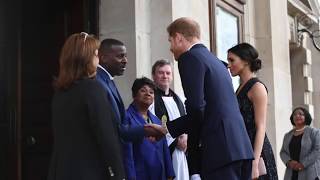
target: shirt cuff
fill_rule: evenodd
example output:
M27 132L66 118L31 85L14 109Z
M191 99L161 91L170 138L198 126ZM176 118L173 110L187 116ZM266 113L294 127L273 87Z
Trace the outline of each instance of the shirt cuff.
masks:
M190 180L201 180L200 174L193 174L190 178Z

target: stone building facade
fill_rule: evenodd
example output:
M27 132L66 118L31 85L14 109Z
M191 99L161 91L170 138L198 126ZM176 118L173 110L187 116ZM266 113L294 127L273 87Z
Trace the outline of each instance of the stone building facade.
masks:
M58 72L60 48L65 40L70 34L83 31L97 35L101 40L105 38L116 38L126 43L128 54L128 65L124 76L115 78L126 105L131 102L131 86L135 78L143 76L151 77L151 66L156 60L164 58L173 61L173 57L169 50L169 45L166 27L177 18L185 16L190 17L198 21L201 27L202 41L208 48L222 60L226 60L227 49L240 42L249 42L257 48L263 63L262 69L257 76L267 85L269 94L268 101L267 132L275 153L280 179L282 179L285 167L280 159L279 154L284 134L292 128L289 119L292 109L297 106L307 107L314 118L313 126L320 128L320 78L319 19L320 11L319 0L50 0L46 1L40 0L27 1L19 0L10 1L0 1L0 60L0 179L21 180L39 180L46 179L53 145L51 119L51 102L54 91L52 83ZM174 67L174 82L172 88L182 97L183 93L176 61ZM237 88L240 79L234 78L234 87Z
M152 62L162 58L174 60L169 50L168 37L166 31L167 25L175 19L184 16L191 17L200 23L202 42L216 54L221 60L226 60L226 50L239 42L248 42L254 45L258 50L264 66L257 76L267 85L269 94L267 125L267 133L272 143L277 162L280 180L283 175L285 167L280 159L279 154L284 134L292 128L289 119L292 109L297 106L302 106L308 108L314 118L313 126L320 127L320 52L312 43L312 39L305 33L297 32L297 28L313 28L312 31L319 30L319 2L315 0L207 0L137 0L133 1L119 0L102 0L100 5L99 18L99 33L100 39L111 37L124 41L127 46L129 63L124 76L115 79L127 104L131 101L130 88L133 81L136 77L146 76L150 78ZM182 96L183 95L176 63L174 63L174 84L172 88ZM306 27L303 21L307 21L313 27ZM239 79L234 79L236 88Z

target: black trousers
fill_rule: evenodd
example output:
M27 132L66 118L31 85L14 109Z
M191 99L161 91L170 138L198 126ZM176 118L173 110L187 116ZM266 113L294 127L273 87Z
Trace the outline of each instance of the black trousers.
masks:
M219 168L208 174L204 174L201 176L202 180L253 180L251 179L252 167L252 160L239 160L226 165L220 168Z

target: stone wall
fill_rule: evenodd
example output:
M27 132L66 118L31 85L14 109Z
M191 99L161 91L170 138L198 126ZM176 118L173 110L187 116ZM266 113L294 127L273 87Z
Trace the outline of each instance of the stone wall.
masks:
M289 131L292 127L289 121L289 117L291 113L292 107L305 102L306 96L306 92L313 92L309 99L313 101L315 112L320 112L320 72L312 69L320 69L320 61L300 61L301 57L300 58L292 48L289 53L289 39L290 31L289 29L287 0L278 0L258 1L248 0L244 8L244 40L254 45L257 49L263 62L262 70L258 73L258 77L268 86L268 96L267 133L273 148L277 163L279 175L279 180L283 178L285 167L279 156L280 151L284 134ZM191 17L198 21L201 27L201 34L202 42L210 49L209 13L208 0L137 0L133 1L121 0L102 0L100 8L100 38L110 37L119 39L125 42L127 46L129 60L127 69L123 77L116 78L117 82L126 105L131 101L131 86L134 78L144 76L151 77L151 66L157 60L163 58L173 60L173 56L169 50L168 36L165 28L175 19L184 16ZM176 61L174 64L174 82L172 87L181 97L183 95L181 84ZM319 52L312 48L312 44L308 41L306 47L311 52L310 59L319 59ZM310 76L305 78L303 72L302 64L312 65L310 69ZM314 114L316 126L319 127L320 113ZM312 89L310 84L314 85L313 91ZM301 77L301 81L295 81ZM301 82L303 87L299 89Z

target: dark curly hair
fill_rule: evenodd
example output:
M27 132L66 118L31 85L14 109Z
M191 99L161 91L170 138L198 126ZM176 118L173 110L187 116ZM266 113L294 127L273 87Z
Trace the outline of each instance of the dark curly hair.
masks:
M293 118L294 114L295 111L298 110L302 110L304 114L305 120L305 125L310 125L312 121L311 115L310 114L308 110L302 107L296 107L292 112L290 116L290 120L292 125L295 126Z
M145 85L149 86L149 87L155 91L156 87L153 81L150 79L146 77L141 77L143 78L137 78L134 82L131 89L132 91L132 97L135 97L140 89Z

